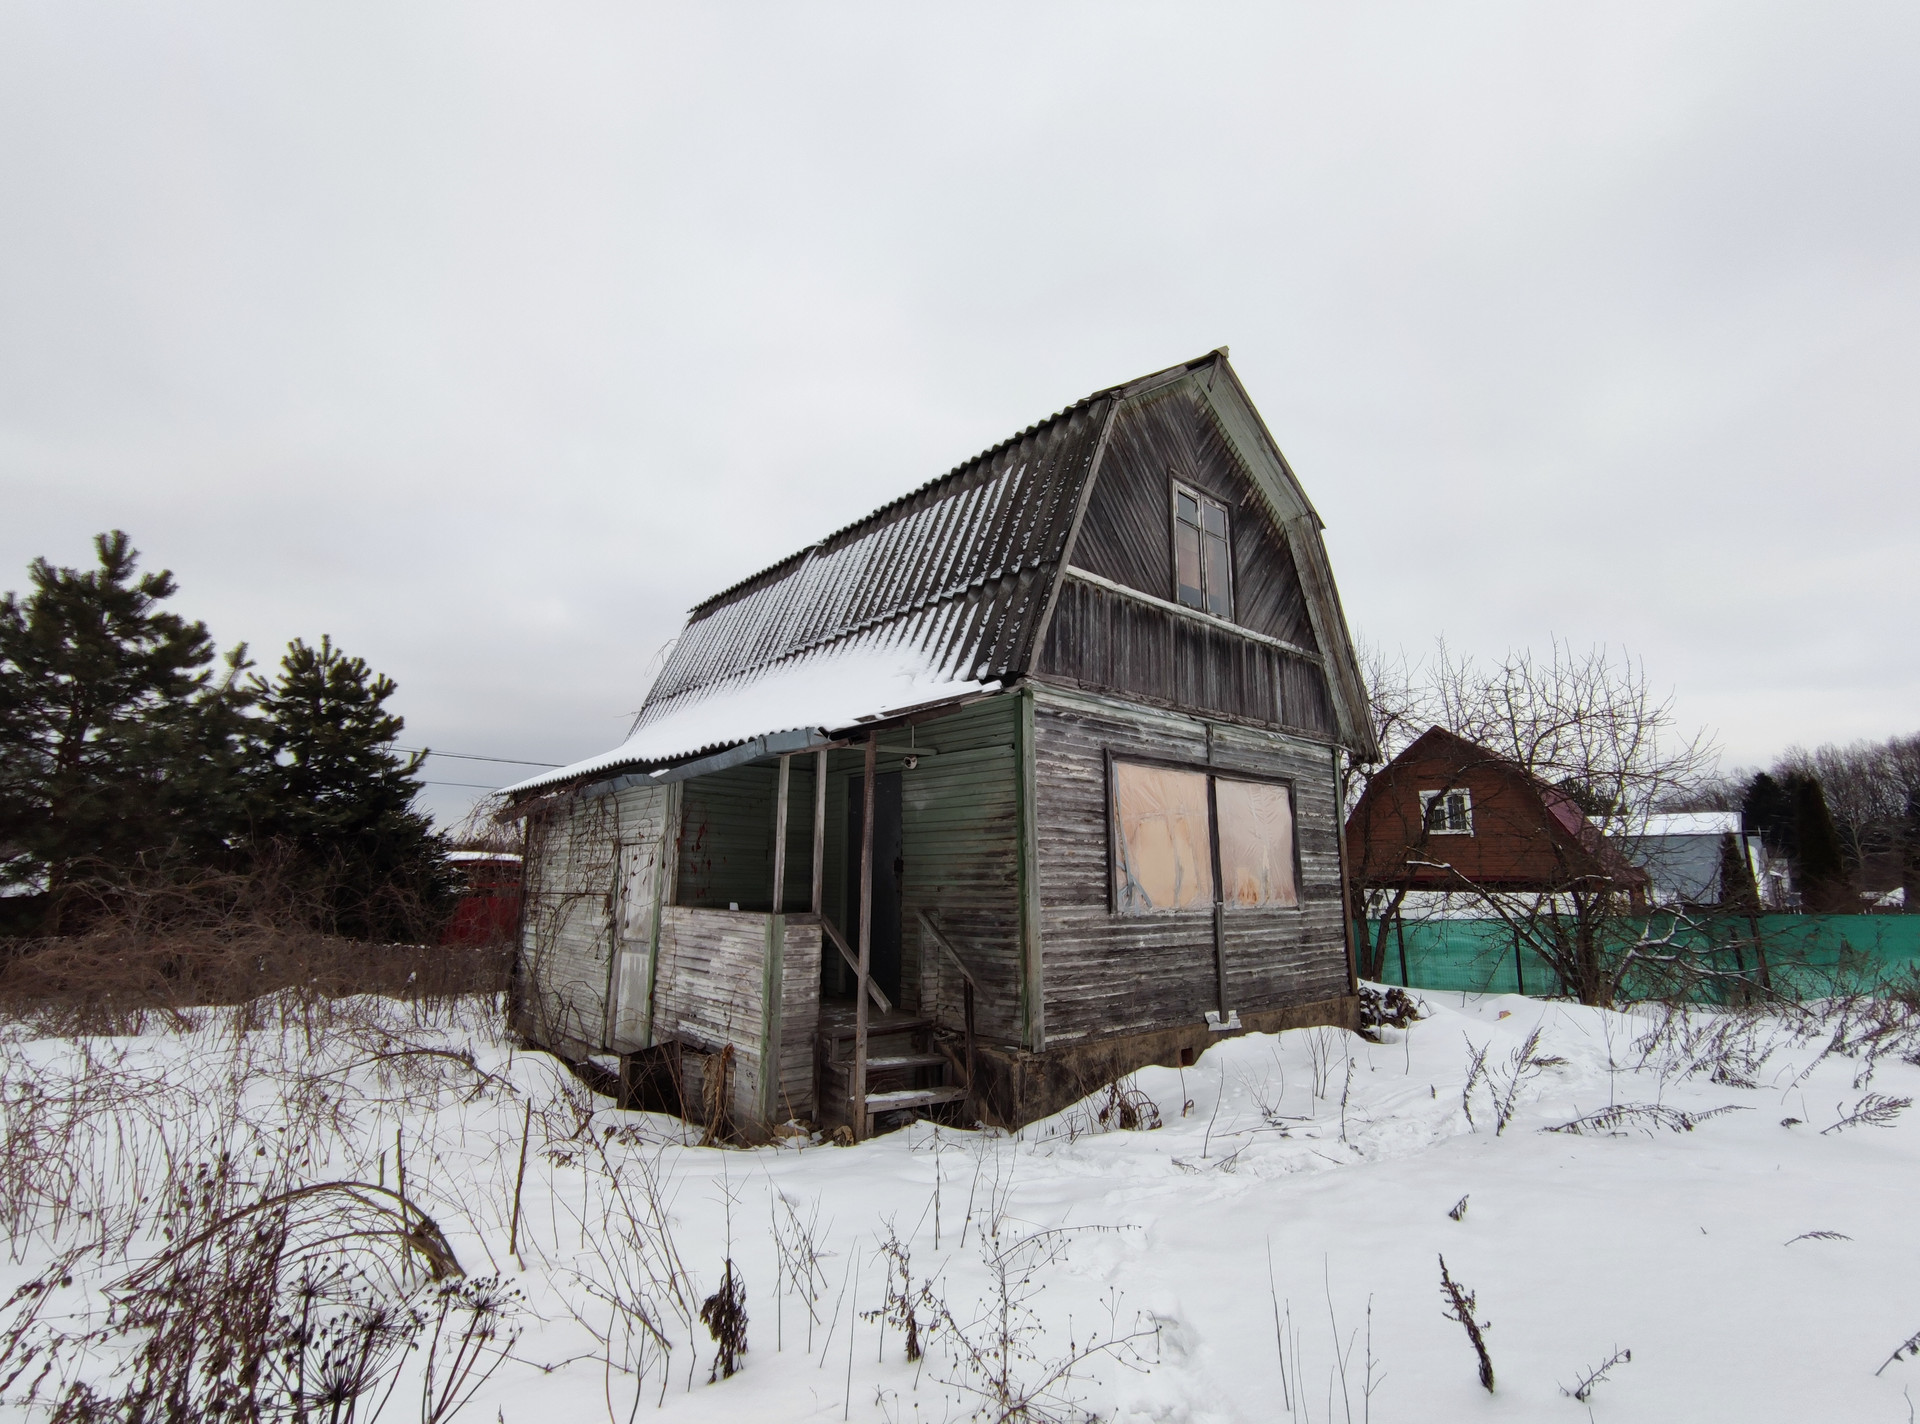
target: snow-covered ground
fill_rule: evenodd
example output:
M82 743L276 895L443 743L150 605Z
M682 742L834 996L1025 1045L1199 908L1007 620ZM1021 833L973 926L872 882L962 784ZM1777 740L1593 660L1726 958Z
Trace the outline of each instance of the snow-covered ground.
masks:
M1085 1357L1035 1401L1032 1417L1174 1421L1582 1419L1908 1420L1920 1359L1881 1364L1920 1327L1920 1119L1884 1102L1920 1093L1904 1035L1883 1037L1880 1058L1827 1052L1835 1028L1696 1015L1650 1040L1662 1014L1429 994L1425 1019L1376 1043L1327 1029L1230 1038L1185 1070L1147 1069L1133 1081L1164 1125L1132 1131L1099 1121L1100 1098L1015 1135L917 1126L850 1149L798 1139L756 1151L697 1147L676 1120L613 1111L545 1056L512 1049L485 1003L432 1017L373 1000L240 1031L230 1010L121 1038L42 1038L17 1025L4 1045L9 1257L0 1263L1 1332L38 1310L1 1368L8 1417L36 1417L73 1377L111 1396L137 1332L79 1336L106 1323L107 1290L183 1236L189 1209L166 1216L167 1188L228 1151L229 1206L305 1181L399 1185L428 1212L464 1271L518 1287L502 1309L520 1333L459 1417L470 1420L954 1420L1039 1386L1076 1352ZM748 1347L736 1375L708 1384L715 1343L691 1310L719 1289L729 1257L744 1288ZM1486 1393L1464 1328L1442 1314L1439 1256L1476 1301L1497 1383ZM377 1258L378 1191L349 1200L328 1216ZM379 1418L418 1417L424 1337ZM106 1236L109 1244L64 1266L72 1285L17 1295L64 1252ZM1564 1392L1618 1349L1632 1351L1581 1403ZM637 1346L645 1330L611 1301L645 1306L673 1349ZM1889 1122L1829 1129L1877 1093ZM1579 1134L1545 1130L1612 1107L1633 1109ZM900 1326L910 1304L927 1353L909 1363ZM814 1281L813 1320L795 1270ZM1462 1106L1478 1050L1486 1067Z

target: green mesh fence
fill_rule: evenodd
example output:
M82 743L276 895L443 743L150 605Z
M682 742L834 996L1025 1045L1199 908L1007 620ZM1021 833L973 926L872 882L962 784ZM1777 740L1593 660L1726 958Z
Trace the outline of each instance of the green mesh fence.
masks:
M1727 975L1757 978L1763 956L1776 993L1816 993L1832 984L1836 974L1848 971L1882 980L1920 976L1920 915L1766 915L1754 920L1736 916L1671 927L1675 944ZM1551 966L1524 945L1516 948L1516 935L1500 920L1422 920L1388 926L1382 980L1430 990L1558 995L1564 990ZM1725 998L1729 983L1701 991L1701 998ZM1670 925L1658 922L1653 933L1666 935ZM1370 937L1379 931L1377 921L1366 926ZM1626 997L1634 997L1636 985L1629 981Z

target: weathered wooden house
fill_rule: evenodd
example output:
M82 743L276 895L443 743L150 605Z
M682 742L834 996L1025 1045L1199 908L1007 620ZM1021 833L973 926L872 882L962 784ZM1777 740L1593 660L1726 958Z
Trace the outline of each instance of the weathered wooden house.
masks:
M1025 1123L1140 1065L1188 1061L1215 1033L1352 1021L1355 1012L1339 810L1343 754L1374 754L1366 699L1313 507L1221 351L1087 398L694 608L623 747L508 789L527 826L527 879L514 1010L522 1032L565 1055L620 1054L631 1082L665 1083L750 1137L794 1118L866 1132L889 1115L940 1107L1006 1125Z

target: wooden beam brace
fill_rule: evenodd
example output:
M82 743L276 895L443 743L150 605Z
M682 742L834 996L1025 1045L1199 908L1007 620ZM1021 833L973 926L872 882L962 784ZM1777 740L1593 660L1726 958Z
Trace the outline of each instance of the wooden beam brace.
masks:
M857 956L831 921L822 915L820 922L826 937L843 958L849 969L858 974L859 963ZM874 1005L884 1014L892 1012L892 1002L875 982L868 980L868 993Z
M944 952L969 986L978 989L978 980L955 948L933 920L929 913L923 909L918 912L918 918L938 948Z

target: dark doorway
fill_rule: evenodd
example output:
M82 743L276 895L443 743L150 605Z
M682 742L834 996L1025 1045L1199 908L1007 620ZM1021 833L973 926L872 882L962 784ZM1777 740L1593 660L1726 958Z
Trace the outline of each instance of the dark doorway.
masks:
M873 928L869 951L870 974L882 992L896 1004L900 1003L902 947L901 916L904 869L901 772L895 771L876 775L872 901ZM848 783L846 915L848 944L857 952L860 929L860 875L863 810L863 780L857 773ZM853 976L849 972L844 982L851 994Z

